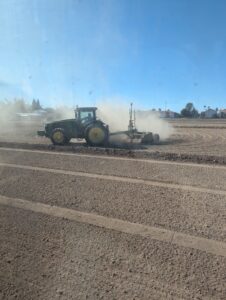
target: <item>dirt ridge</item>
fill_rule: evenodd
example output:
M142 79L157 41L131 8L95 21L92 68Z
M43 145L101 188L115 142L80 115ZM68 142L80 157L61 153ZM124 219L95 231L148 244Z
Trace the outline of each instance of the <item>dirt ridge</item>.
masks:
M124 157L137 158L153 159L158 160L177 161L188 162L192 162L200 164L205 164L226 165L226 156L205 155L185 153L163 152L155 151L139 150L132 147L134 146L127 145L127 147L114 148L110 147L90 147L84 144L79 143L77 144L75 143L68 146L56 146L48 144L17 143L13 142L0 142L0 148L5 147L14 149L16 148L34 150L40 150L53 151L64 152L79 153L100 155L104 155Z

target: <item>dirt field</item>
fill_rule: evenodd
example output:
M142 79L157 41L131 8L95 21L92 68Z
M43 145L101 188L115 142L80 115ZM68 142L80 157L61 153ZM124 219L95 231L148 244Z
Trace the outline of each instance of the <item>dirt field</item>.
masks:
M226 121L219 120L171 121L175 129L175 134L159 145L141 148L134 145L132 149L90 148L75 140L69 147L51 147L48 140L36 137L35 133L41 124L24 124L18 123L12 128L5 126L0 132L0 299L162 299L225 299L226 289Z
M226 157L226 152L225 148L226 144L226 120L222 119L210 120L201 120L203 119L191 120L180 119L176 120L171 120L167 121L174 127L174 134L167 139L161 142L160 145L142 146L134 144L132 147L142 152L171 154L197 156L214 156L224 158ZM36 134L37 130L43 129L43 125L42 122L33 122L26 121L22 122L18 122L7 124L1 127L0 134L0 146L8 145L8 143L14 144L17 143L23 143L26 147L34 145L36 150L38 144L40 148L46 149L51 144L49 140L45 138L39 137ZM82 143L82 141L72 140L71 147L77 150ZM87 152L87 149L81 151ZM130 145L121 145L126 146L130 147ZM21 148L21 145L17 146ZM116 145L110 145L111 147ZM10 145L11 147L15 145Z

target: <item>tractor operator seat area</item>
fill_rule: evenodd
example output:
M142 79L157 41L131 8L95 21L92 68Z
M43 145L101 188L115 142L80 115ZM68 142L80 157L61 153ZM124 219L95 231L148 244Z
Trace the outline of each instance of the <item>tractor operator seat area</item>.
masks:
M89 121L95 121L96 117L96 108L92 107L94 108L89 107L85 107L83 108L77 108L75 112L75 116L77 120L78 119L81 123L91 122Z
M94 118L94 113L90 111L81 111L80 114L80 118L81 122L83 120L93 120Z

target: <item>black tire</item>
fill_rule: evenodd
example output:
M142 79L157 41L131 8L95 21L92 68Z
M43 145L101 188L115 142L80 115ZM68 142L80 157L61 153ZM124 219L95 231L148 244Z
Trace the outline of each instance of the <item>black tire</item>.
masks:
M54 145L65 145L68 139L65 134L64 129L60 128L57 128L53 129L53 130L51 134L51 140Z
M68 144L70 143L71 138L67 137L65 139L65 144L69 145Z
M154 144L159 144L160 140L160 138L159 134L154 134L153 137Z
M154 140L154 137L152 133L150 133L152 132L145 134L141 141L142 144L144 144L148 145L153 144Z
M85 139L88 145L95 146L99 146L106 145L108 141L108 132L107 128L100 124L92 124L88 126L85 131Z

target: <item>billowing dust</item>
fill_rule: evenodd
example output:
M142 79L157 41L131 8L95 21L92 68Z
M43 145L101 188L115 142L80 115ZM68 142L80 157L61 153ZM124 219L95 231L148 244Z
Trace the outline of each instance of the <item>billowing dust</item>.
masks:
M101 102L97 104L98 110L98 117L103 120L107 124L109 124L110 132L128 130L129 118L129 111L130 107L128 104L105 102ZM164 140L168 138L172 135L174 130L172 126L166 120L162 119L158 116L157 112L150 111L146 111L138 110L138 108L135 108L135 122L136 128L140 131L158 133L160 136L160 140Z
M64 106L57 106L54 108L45 108L38 111L33 111L30 103L28 103L22 99L23 100L0 101L0 141L21 142L26 142L30 143L34 142L38 139L37 134L37 130L43 130L45 123L63 119L74 118L74 109ZM49 143L49 140L45 139L42 139L43 142Z
M30 111L29 110L31 106L25 102L21 103L13 101L9 102L0 101L0 140L5 141L10 140L20 142L31 142L37 139L37 130L41 130L44 128L44 124L53 121L64 119L74 118L74 108L63 106L54 107L56 108L43 109L44 113L40 115ZM120 131L124 131L128 129L129 117L129 111L130 107L128 103L121 103L113 101L103 101L96 104L97 108L97 116L107 124L108 124L111 132ZM153 111L142 111L135 107L136 111L136 127L139 131L159 133L161 141L166 139L174 132L172 127L166 120L160 119ZM112 138L115 140L125 138L123 135L119 135ZM21 105L26 106L21 108Z

